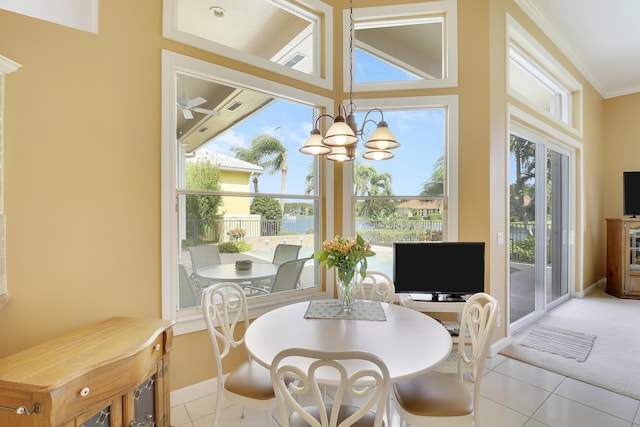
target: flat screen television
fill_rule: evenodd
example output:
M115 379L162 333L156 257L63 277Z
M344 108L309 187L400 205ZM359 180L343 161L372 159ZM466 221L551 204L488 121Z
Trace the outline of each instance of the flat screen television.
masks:
M485 242L396 242L393 249L394 261L394 281L396 293L411 293L413 298L434 301L462 301L462 296L484 291L485 253Z
M640 171L625 171L623 174L623 215L635 217L640 215Z

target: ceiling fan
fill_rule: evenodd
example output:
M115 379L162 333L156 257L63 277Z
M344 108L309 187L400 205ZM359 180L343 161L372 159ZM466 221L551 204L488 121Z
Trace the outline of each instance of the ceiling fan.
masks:
M211 115L217 115L221 114L217 111L197 107L207 102L207 100L201 97L197 97L193 99L189 99L185 97L180 97L177 101L177 108L181 110L183 115L186 120L194 118L192 111L204 114Z

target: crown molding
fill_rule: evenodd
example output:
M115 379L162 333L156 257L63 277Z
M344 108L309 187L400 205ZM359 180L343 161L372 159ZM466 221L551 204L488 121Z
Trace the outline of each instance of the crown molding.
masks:
M0 73L4 74L8 74L13 72L17 70L17 69L21 67L21 65L1 55L0 56Z

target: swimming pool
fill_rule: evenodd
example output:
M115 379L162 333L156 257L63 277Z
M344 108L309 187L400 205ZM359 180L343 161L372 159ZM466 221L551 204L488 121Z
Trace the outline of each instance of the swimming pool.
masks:
M372 247L373 251L377 253L375 256L367 258L368 270L373 271L380 271L391 276L393 275L393 253L391 248L385 247ZM260 258L270 262L273 258L274 248L266 249L260 249L252 250L249 254L258 258ZM313 248L308 246L303 246L300 251L299 256L300 258L311 257L313 253Z

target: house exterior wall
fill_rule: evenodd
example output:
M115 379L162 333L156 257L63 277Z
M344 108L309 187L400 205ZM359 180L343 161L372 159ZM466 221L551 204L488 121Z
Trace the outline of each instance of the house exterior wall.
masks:
M220 176L221 190L233 192L246 192L250 191L250 186L251 174L247 172L232 171L226 170L220 170ZM249 198L228 197L222 196L223 205L222 210L226 215L243 214L250 214L250 202Z
M0 9L0 53L23 65L20 70L5 77L5 211L7 219L7 278L12 300L0 310L0 358L85 325L114 315L148 317L161 317L160 208L161 49L167 49L247 72L257 72L249 66L162 38L162 2L112 0L100 2L100 34L90 34ZM576 71L511 0L459 0L459 87L387 94L393 96L458 94L460 101L459 240L488 241L488 289L505 306L507 257L504 245L496 244L496 234L506 228L505 163L507 146L505 76L505 12L511 13L553 53L566 68ZM615 176L607 178L603 168L620 162L630 168L631 138L624 138L626 126L637 135L637 123L616 119L617 114L640 104L637 99L608 101L605 115L603 99L576 73L585 88L585 109L582 157L584 169L578 171L584 191L578 197L577 243L584 254L584 265L579 264L580 282L573 286L589 286L604 276L604 215L620 215ZM214 377L211 348L205 331L175 337L171 360L171 388L176 390ZM333 92L265 72L260 75L280 83L294 85L334 98L337 105L343 97L341 52L335 49ZM342 210L340 166L335 166L336 211ZM399 2L362 0L358 8ZM505 321L500 322L495 339L507 336ZM229 370L241 359L242 354L234 353L228 363ZM603 161L603 129L607 129L606 154ZM341 10L334 11L334 22L342 22ZM337 46L343 40L338 28L334 35ZM607 119L622 127L612 131Z

